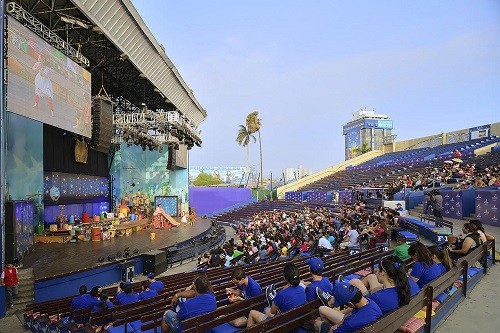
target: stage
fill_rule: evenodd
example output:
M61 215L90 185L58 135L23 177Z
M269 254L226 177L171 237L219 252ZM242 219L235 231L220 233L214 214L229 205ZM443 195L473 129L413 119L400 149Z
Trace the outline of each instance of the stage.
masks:
M95 268L109 264L107 260L108 255L113 255L119 252L123 253L125 248L130 248L131 258L139 256L148 251L167 248L190 239L210 229L211 225L211 220L198 218L194 224L181 225L170 229L145 229L134 232L129 236L116 237L103 241L85 241L74 243L65 243L61 244L55 243L43 244L39 243L34 245L30 253L25 256L22 261L23 267L32 267L36 281L67 275L86 270ZM151 239L150 232L155 232L156 236L154 240ZM97 261L100 256L104 257L105 261L101 263ZM135 248L140 251L136 254L132 254Z

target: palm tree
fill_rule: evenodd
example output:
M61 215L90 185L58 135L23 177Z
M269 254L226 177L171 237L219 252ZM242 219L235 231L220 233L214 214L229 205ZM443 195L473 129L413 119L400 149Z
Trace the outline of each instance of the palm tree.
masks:
M263 171L262 152L262 148L260 131L262 124L262 122L260 118L258 118L258 113L259 112L255 111L247 115L246 122L247 127L249 132L253 133L257 132L258 134L259 141L260 161L260 174L261 186L263 183Z
M238 134L236 140L240 146L242 146L246 147L246 176L248 179L249 173L249 145L252 138L255 144L256 140L256 139L254 135L243 125L239 125Z

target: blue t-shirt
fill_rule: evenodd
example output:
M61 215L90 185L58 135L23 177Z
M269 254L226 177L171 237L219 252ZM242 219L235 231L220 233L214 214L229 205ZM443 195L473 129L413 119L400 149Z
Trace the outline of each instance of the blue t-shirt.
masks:
M106 301L106 306L102 306L101 308L101 303L97 304L99 305L94 305L92 309L92 312L98 312L102 310L107 309L113 308L113 303Z
M430 267L421 262L415 262L411 272L411 276L419 279L416 284L421 288L433 280L441 275L441 271L438 265L435 263Z
M149 289L151 290L146 290L140 293L139 296L139 300L143 300L148 299L154 297L158 295L158 291L153 289Z
M310 285L305 289L306 295L306 301L309 302L318 298L316 292L316 287L319 287L322 291L327 292L331 294L332 292L332 285L328 278L324 277L319 281L312 281Z
M446 268L443 263L438 263L437 265L439 268L441 273L439 274L441 275L447 272Z
M208 293L198 295L192 298L187 299L183 302L179 302L179 310L177 313L179 320L182 320L190 318L213 311L217 308L215 295L210 292L206 292Z
M353 309L351 316L346 316L342 324L332 332L336 333L351 333L368 325L378 320L382 316L382 312L378 305L373 301L368 300L368 304L358 309Z
M276 296L273 302L279 309L283 313L287 311L298 307L306 303L306 297L304 288L299 285L296 287L290 286L277 292Z
M90 296L90 294L83 294L72 299L72 306L74 310L77 310L91 308L96 305L100 304L100 300L95 297Z
M151 282L150 287L150 289L153 289L159 291L163 289L164 289L164 285L163 282L159 281L153 281L155 282Z
M408 279L410 287L410 296L412 297L419 293L420 292L420 288L416 282L411 278L409 277Z
M238 287L242 294L242 297L245 299L251 298L256 296L262 294L262 289L258 283L253 279L249 276L248 277L248 285L243 285Z
M119 302L120 305L123 305L135 302L139 300L139 296L138 295L134 293L128 294L124 293L124 295L120 297Z

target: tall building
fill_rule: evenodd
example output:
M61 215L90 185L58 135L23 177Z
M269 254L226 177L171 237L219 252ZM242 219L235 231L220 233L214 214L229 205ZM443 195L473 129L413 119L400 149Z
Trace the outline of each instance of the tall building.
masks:
M345 137L345 160L347 160L372 150L382 150L385 137L390 137L393 126L393 121L389 119L387 115L376 114L375 111L364 110L360 110L353 113L353 117L348 123L343 126L343 133Z
M313 173L312 172L311 168L305 168L304 166L300 165L296 168L287 168L283 169L283 174L285 178L284 180L286 183L300 179L305 176L311 175Z

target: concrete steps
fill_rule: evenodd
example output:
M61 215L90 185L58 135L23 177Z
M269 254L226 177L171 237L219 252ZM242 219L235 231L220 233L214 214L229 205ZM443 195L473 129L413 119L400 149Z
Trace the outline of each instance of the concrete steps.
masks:
M9 312L24 311L27 304L30 304L34 302L34 284L35 280L32 268L19 268L18 271L19 284L18 287L18 296L14 300L14 304L13 308L9 309Z

